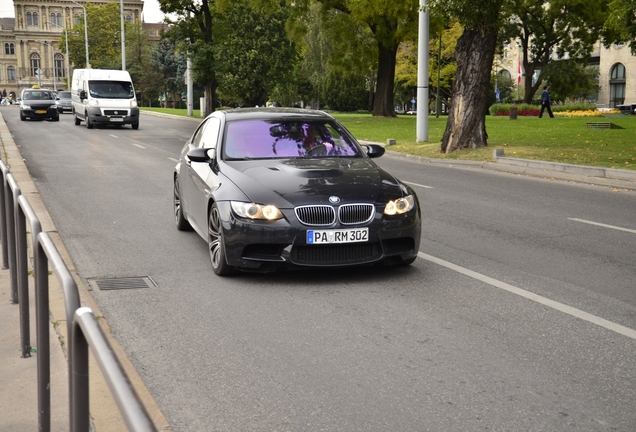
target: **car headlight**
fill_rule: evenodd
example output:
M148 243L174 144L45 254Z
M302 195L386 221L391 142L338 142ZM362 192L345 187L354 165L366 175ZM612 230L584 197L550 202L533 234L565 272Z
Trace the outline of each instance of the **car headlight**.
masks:
M100 106L99 105L99 101L98 101L95 99L91 99L89 102L89 106L94 107Z
M131 100L130 103L131 108L136 108L138 105L136 100Z
M30 105L24 104L23 104L20 106L22 110L29 110L31 109Z
M388 202L385 207L384 214L389 215L403 214L413 209L415 205L415 200L412 194L408 196L394 200Z
M49 108L53 109L57 109L57 105L51 105Z
M272 205L262 205L253 203L249 203L232 201L231 205L234 212L241 217L252 219L256 219L275 220L283 218L283 215L277 207Z

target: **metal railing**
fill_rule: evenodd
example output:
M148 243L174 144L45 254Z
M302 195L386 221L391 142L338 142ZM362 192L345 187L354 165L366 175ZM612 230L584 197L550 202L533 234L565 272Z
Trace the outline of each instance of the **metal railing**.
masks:
M89 395L89 349L93 354L108 385L129 430L134 432L157 431L135 391L128 377L90 308L81 307L78 287L56 247L48 234L42 231L39 219L4 162L0 160L0 170L2 174L2 186L0 190L0 233L2 237L3 266L10 269L10 280L13 303L19 303L20 311L21 352L24 359L31 356L29 316L27 220L31 229L35 290L36 316L38 411L38 431L51 431L50 347L49 338L49 262L63 290L67 321L68 349L69 408L70 430L74 432L88 432L90 428Z

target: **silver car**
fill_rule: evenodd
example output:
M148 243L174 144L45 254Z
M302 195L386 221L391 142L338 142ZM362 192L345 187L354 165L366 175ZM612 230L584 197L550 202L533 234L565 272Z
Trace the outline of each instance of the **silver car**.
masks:
M61 113L66 112L64 111L72 112L71 93L70 91L61 91L57 93L57 94L55 103L57 107L58 112Z

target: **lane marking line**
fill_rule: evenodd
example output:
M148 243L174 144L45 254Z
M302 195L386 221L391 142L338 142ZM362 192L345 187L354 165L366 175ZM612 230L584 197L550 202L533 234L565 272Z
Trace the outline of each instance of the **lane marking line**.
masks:
M118 138L118 136L111 134L108 135L115 138Z
M570 220L588 224L594 225L617 230L624 231L636 234L636 230L629 229L616 226L609 225L595 222L581 219L573 218L567 218Z
M403 184L404 183L418 187L430 189L433 189L433 187L419 184L402 180Z
M143 146L135 143L133 143L133 145L138 147L142 149L143 149L147 148Z
M421 252L418 252L418 256L426 260L445 267L493 286L525 298L564 313L591 323L636 340L636 330L615 323L556 301L551 300L547 298L473 271Z

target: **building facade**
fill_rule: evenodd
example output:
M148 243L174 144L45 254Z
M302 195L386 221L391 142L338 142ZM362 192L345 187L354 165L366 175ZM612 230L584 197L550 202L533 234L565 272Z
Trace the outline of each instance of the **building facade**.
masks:
M70 30L75 23L84 22L84 9L82 3L69 0L13 0L15 18L0 18L0 90L12 95L14 99L20 95L22 89L38 84L51 89L61 90L67 88L72 68L68 61L67 54L59 49L59 42L66 29ZM142 21L143 0L124 0L124 19L130 23ZM99 5L113 2L119 4L121 0L101 0L90 2Z

